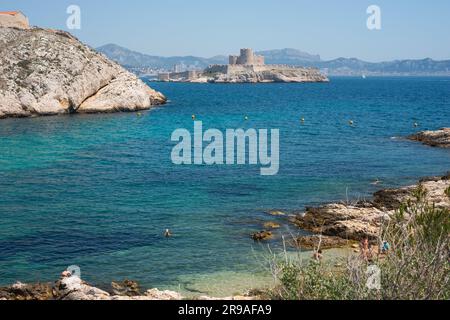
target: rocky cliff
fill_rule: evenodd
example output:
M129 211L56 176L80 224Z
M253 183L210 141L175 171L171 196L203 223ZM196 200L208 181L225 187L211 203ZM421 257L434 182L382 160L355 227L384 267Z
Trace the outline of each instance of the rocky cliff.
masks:
M104 56L87 47L70 34L62 31L50 30L35 28L27 30L0 27L0 118L11 117L21 117L75 113L114 112L119 111L132 111L148 109L152 106L165 103L166 99L162 94L151 89L138 78Z

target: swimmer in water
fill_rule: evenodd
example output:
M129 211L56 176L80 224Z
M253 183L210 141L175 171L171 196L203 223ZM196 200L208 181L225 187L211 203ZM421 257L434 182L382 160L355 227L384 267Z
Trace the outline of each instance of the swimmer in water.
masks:
M382 181L378 179L375 180L375 181L370 184L373 185L378 185L382 183Z

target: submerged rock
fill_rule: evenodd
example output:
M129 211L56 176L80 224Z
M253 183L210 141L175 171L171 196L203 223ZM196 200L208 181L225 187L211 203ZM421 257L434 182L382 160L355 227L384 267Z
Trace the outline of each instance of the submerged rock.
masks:
M262 231L255 233L252 235L252 239L256 241L259 241L272 239L273 235L274 234L270 231Z
M76 113L131 111L148 109L152 106L165 103L166 99L162 94L150 88L134 75L130 73L120 66L83 44L77 39L67 32L34 28L29 30L0 27L0 118L11 117L22 117Z
M276 210L272 210L268 212L270 215L275 216L286 216L286 213L282 211Z
M450 148L450 128L444 128L434 131L423 131L408 137L411 140L422 142L424 144L435 147Z
M277 229L281 227L281 225L275 222L268 222L264 223L264 228L267 229Z

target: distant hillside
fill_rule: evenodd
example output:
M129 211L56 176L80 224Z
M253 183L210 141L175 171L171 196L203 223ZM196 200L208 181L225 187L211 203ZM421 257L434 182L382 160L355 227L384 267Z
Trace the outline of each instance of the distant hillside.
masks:
M144 54L134 51L113 44L110 44L97 48L97 51L101 52L111 59L126 67L138 68L145 67L147 68L173 70L174 65L182 65L190 69L203 69L212 64L224 64L228 62L228 58L225 56L219 56L211 58L205 58L190 56L179 56L167 57L155 56Z
M362 74L373 75L450 75L450 60L438 61L429 58L418 60L399 60L376 63L367 62L354 58L339 58L331 61L323 61L311 64L322 69L327 69L329 74L340 75L358 75Z
M256 53L264 56L267 63L270 64L282 64L295 65L307 62L320 62L321 60L320 55L314 55L294 49L285 49L274 50L260 51Z
M340 58L328 61L321 60L320 55L314 55L294 49L280 49L276 50L259 51L256 53L265 56L267 64L282 64L311 67L316 67L321 69L331 75L359 75L363 74L370 75L450 75L450 60L440 61L433 60L428 58L419 60L399 60L376 63L368 62L354 58ZM184 69L203 69L212 64L224 64L228 63L228 56L224 55L217 56L210 58L206 58L191 56L178 56L168 57L154 56L132 51L114 44L109 44L96 49L100 52L104 54L109 58L137 73L154 72L165 70L172 70L175 65L179 65Z

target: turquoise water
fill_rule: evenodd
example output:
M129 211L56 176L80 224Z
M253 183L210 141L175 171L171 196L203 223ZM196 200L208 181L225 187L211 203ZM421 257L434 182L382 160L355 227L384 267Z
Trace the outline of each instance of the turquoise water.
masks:
M170 97L170 104L141 114L80 115L23 119L0 120L0 284L9 284L15 281L53 281L68 265L79 265L84 279L101 286L125 278L137 280L145 287L174 288L195 293L229 294L253 285L266 276L257 253L265 249L251 241L248 234L261 229L262 222L275 220L265 212L276 209L292 212L314 204L341 199L367 197L378 188L414 183L419 176L444 174L450 167L450 151L427 147L400 138L416 131L412 124L418 121L420 130L450 126L450 78L444 78L335 78L328 84L286 84L230 85L155 83L150 85ZM172 131L178 128L193 129L192 113L202 120L204 128L280 128L280 173L276 176L260 176L258 166L174 166L169 156L175 143L170 141ZM174 237L168 240L161 236L166 227L173 231ZM370 184L376 179L382 180L384 185L376 187ZM284 226L282 233L299 232ZM347 125L350 119L356 123L354 127ZM303 126L298 120L305 117Z

